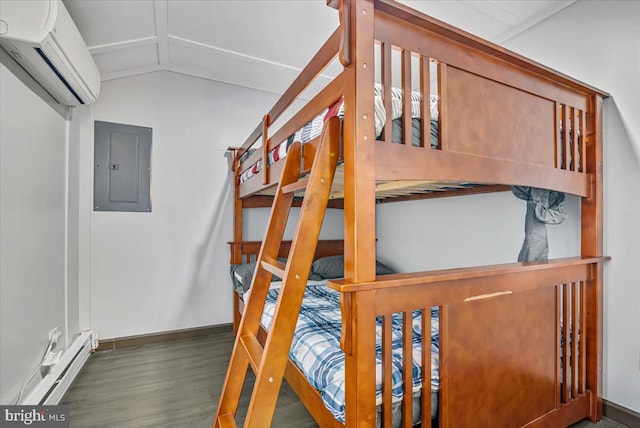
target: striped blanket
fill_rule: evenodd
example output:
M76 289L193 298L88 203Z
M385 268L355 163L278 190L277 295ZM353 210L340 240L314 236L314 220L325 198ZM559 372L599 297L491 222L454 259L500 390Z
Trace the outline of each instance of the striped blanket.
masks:
M290 351L289 356L302 371L312 386L318 390L326 407L338 421L345 422L345 357L340 347L340 334L342 320L338 293L326 286L326 281L307 286ZM392 342L393 346L392 359L392 394L394 402L400 401L403 396L402 369L403 356L402 347L402 318L400 314L394 314L392 321ZM421 389L421 313L417 310L413 315L413 382L412 389L414 393ZM431 313L431 351L432 355L431 374L431 390L438 390L439 385L438 369L439 365L438 344L438 312L435 307ZM381 404L382 390L382 322L379 316L377 322L376 370L377 388L377 404ZM268 294L261 322L268 329L271 324L279 291L279 288L272 288Z
M319 136L322 131L324 123L330 118L336 116L342 119L344 115L344 100L340 99L337 103L325 109L313 119L306 124L287 140L282 142L268 152L268 165L272 164L286 156L288 147L293 141L298 141L304 144ZM387 116L383 99L383 87L379 84L375 84L374 91L375 132L377 138L381 135ZM402 118L403 98L403 93L401 89L393 87L391 91L391 120ZM244 183L263 169L262 159L243 171L238 178L238 183ZM421 104L421 93L413 91L411 95L411 116L416 119L420 118ZM432 123L432 133L435 132L437 137L438 97L433 95L430 98L430 112ZM253 151L244 153L248 157Z

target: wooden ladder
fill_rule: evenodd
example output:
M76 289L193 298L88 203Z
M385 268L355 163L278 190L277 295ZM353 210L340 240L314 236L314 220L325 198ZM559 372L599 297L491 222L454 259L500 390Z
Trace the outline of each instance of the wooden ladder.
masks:
M270 427L287 362L292 339L324 216L329 198L339 154L340 140L340 120L335 117L326 121L309 175L301 180L301 145L297 142L290 145L273 204L265 237L258 255L256 269L251 287L252 292L243 312L213 426L215 428L236 427L235 416L249 365L254 372L256 377L245 421L244 427ZM297 225L286 264L277 260L284 231L292 204L295 191L306 189ZM265 302L273 273L282 278L282 284L264 347L257 338Z

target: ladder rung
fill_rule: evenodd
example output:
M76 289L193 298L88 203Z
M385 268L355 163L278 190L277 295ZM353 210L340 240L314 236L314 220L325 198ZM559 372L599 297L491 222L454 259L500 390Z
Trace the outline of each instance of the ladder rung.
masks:
M282 193L293 193L297 191L306 189L307 186L310 178L306 177L305 178L284 186L281 188Z
M255 373L257 373L262 358L263 348L256 336L251 334L240 336L240 341L249 358L252 367Z
M264 256L261 264L264 269L281 278L284 278L285 264L275 259L269 258L271 257Z
M226 415L221 415L218 419L218 423L217 425L221 428L236 428L236 423L235 418L233 414L224 414Z

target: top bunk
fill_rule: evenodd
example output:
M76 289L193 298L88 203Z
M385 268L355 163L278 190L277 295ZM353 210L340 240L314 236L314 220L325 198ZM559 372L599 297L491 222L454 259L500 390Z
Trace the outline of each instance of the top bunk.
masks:
M232 149L236 197L243 200L266 201L275 192L288 148L294 142L301 141L301 172L310 170L324 123L336 115L342 119L340 162L331 193L332 199L344 199L361 182L373 182L377 200L384 202L446 195L506 190L508 185L531 186L564 192L584 197L590 197L592 176L597 170L594 140L601 137L601 101L609 94L391 0L360 1L328 0L328 4L339 10L340 25L240 147ZM287 113L290 118L276 128L275 123L337 56L343 69L299 110Z

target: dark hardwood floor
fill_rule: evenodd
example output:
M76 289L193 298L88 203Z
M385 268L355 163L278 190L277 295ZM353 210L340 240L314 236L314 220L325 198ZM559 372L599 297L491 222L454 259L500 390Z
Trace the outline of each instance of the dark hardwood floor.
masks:
M70 428L124 428L157 427L178 428L187 427L210 428L226 371L234 337L230 331L220 331L210 335L111 351L104 351L93 354L61 403L70 406ZM272 426L277 428L318 427L291 389L284 382ZM245 388L240 406L238 421L240 427L251 391ZM602 428L623 428L623 426L605 418L597 427ZM587 428L596 426L584 420L572 428ZM253 382L251 373L247 381L248 386Z

